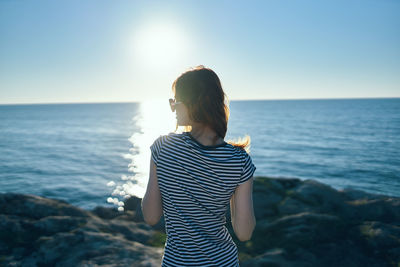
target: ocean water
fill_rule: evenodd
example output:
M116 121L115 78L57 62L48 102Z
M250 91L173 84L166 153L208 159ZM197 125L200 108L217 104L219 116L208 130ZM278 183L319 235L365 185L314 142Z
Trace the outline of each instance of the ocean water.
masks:
M0 105L0 192L15 192L33 194L65 200L72 204L88 209L98 206L118 206L123 209L122 200L130 195L142 196L146 187L150 156L149 147L156 137L175 130L174 114L168 110L168 101L164 103L149 102L141 103ZM360 189L371 193L400 196L400 98L386 99L281 100L235 101L230 102L231 115L225 140L234 139L248 134L251 138L251 156L257 168L255 176L285 177L317 180L338 189L349 188Z

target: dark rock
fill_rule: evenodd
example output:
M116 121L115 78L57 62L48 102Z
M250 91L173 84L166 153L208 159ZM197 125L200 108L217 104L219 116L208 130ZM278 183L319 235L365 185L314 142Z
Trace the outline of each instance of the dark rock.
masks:
M285 216L274 221L265 223L265 221L259 225L259 232L266 245L274 244L274 246L283 247L288 251L294 251L297 247L306 248L312 248L317 243L328 241L332 235L339 237L343 229L339 218L335 216L324 214L318 214L305 212L297 214Z
M338 190L314 180L307 180L257 177L254 182L253 191L253 199L257 224L250 241L244 242L237 241L231 226L227 226L230 232L244 258L241 262L241 266L393 266L399 262L400 241L398 232L400 215L399 204L400 198L395 198L367 193L357 190Z
M137 223L132 220L133 212L122 212L116 213L112 208L96 208L93 213L74 207L63 201L43 198L38 196L6 193L0 195L0 266L95 266L99 265L116 266L160 266L162 253L162 249L150 246L149 242L156 233L150 226L144 223Z
M359 227L361 234L365 239L373 255L378 258L383 258L387 257L394 260L394 262L400 263L400 253L398 253L400 250L399 242L400 236L400 226L392 225L379 222L363 222Z
M124 209L129 211L129 210L134 212L135 214L134 221L139 222L144 222L144 220L141 207L141 203L142 199L135 196L131 196L131 197L125 200L124 203Z
M240 266L396 266L400 261L400 198L376 195L353 189L338 190L314 180L256 177L253 188L253 200L257 224L250 241L240 242L235 236L230 221L230 209L227 210L227 227L239 250ZM62 200L44 198L39 196L8 193L0 195L0 266L96 266L100 265L113 266L160 266L165 239L164 217L156 226L150 226L144 223L141 207L141 198L133 197L125 200L123 213L114 208L97 207L90 212L73 206Z
M313 208L296 199L290 197L286 197L278 206L278 210L280 215L287 215L294 214L311 211L313 210Z
M294 190L292 197L297 199L311 206L317 206L320 210L331 211L335 211L335 207L343 206L344 202L344 199L342 194L330 186L326 185L314 180L305 180L299 187Z
M382 222L400 225L400 198L388 197L384 198L374 199L370 199L364 198L359 200L355 200L348 202L349 207L352 211L348 216L350 220L367 221L380 221Z
M124 200L124 208L125 210L129 210L136 211L138 207L140 207L142 199L135 196L132 196Z
M81 217L61 216L48 216L34 222L33 224L34 228L34 232L38 232L41 235L51 235L55 234L59 232L68 232L74 229L82 226L86 224L89 219Z
M253 194L253 199L257 199L257 201L253 201L253 205L256 218L262 218L266 217L275 216L279 214L279 212L277 208L277 205L283 200L284 196L280 194L275 191L265 192L255 191Z
M101 206L97 206L91 211L95 214L101 218L106 219L112 219L117 217L121 215L121 212L119 211L115 208L109 208Z
M342 190L339 191L343 194L347 201L355 200L368 199L378 199L387 198L387 196L383 195L369 193L364 191L351 188L346 188Z
M64 216L85 217L89 216L89 213L81 208L75 207L62 200L46 198L38 196L32 195L28 195L13 193L4 193L0 198L0 214L10 214L35 219L39 219L43 217L50 216L55 216L59 215Z
M297 262L293 262L289 261L286 259L287 255L286 251L283 249L278 248L276 249L271 249L266 251L262 254L255 257L241 264L240 266L245 267L261 267L265 266L272 267L295 266L305 266L303 265L297 265Z

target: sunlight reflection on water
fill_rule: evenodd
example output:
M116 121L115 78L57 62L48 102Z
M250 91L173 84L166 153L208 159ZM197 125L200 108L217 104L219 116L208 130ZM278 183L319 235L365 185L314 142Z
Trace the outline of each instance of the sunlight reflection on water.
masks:
M107 202L117 205L119 211L124 211L124 202L120 199L125 199L131 196L143 197L145 193L148 181L151 155L150 147L154 140L161 135L167 134L175 130L176 121L175 117L175 113L171 112L168 101L155 100L140 103L139 112L132 120L140 129L139 131L134 133L129 139L132 145L128 153L123 155L126 159L132 160L128 166L129 171L133 175L122 175L120 184L113 181L111 181L106 185L111 186L116 186L112 194L113 197L108 197Z

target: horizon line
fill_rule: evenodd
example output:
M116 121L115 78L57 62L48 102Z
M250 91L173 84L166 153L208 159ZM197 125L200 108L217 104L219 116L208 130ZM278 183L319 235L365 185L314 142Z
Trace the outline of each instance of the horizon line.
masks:
M250 101L284 101L307 100L340 100L373 99L400 99L400 96L396 97L344 97L322 98L284 98L262 99L235 99L229 100L229 102ZM61 104L59 105L78 104L132 104L146 102L152 100L143 100L141 101L101 101L95 102L97 101L91 102L45 102L23 103L0 103L0 106L15 105L54 105Z

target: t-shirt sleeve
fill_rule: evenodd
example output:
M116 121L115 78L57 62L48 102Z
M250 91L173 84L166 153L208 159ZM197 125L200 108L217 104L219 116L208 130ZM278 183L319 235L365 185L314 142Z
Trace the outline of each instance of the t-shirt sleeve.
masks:
M256 167L252 162L252 160L250 156L246 151L244 154L244 161L242 173L238 183L238 185L242 184L252 178L254 173L256 169Z
M156 165L158 164L158 159L162 146L164 138L164 136L161 136L157 138L150 147L151 151L151 157Z

